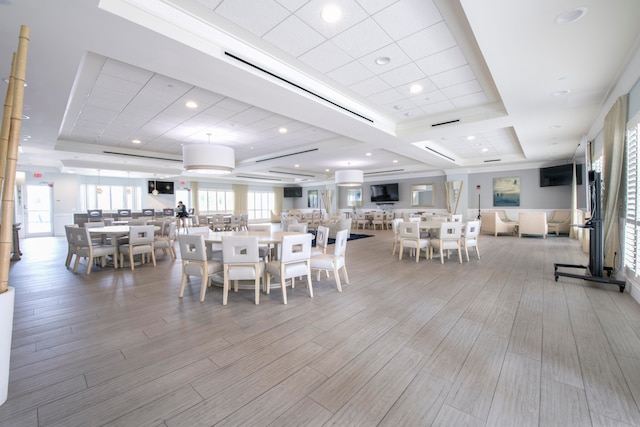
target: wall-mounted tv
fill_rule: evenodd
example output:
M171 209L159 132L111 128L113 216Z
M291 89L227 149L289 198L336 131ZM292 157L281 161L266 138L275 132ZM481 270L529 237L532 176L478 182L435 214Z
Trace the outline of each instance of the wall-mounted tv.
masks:
M550 167L540 168L540 187L557 186L571 185L573 174L573 164L565 164L567 165L562 165ZM582 179L583 171L582 164L577 164L576 169L577 185L582 185Z
M154 189L157 189L159 194L174 194L174 182L168 181L163 181L150 180L148 183L148 193L152 193Z
M395 202L399 201L398 183L392 183L390 184L373 184L370 186L371 190L371 202Z
M303 191L302 192L302 187L284 187L284 197L289 198L298 198L302 197Z

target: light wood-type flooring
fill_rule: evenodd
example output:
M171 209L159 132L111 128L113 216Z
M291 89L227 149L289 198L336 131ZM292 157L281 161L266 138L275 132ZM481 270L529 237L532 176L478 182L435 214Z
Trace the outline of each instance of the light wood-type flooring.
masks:
M0 426L330 426L640 426L640 305L616 286L590 283L577 279L553 277L553 262L587 264L587 258L576 241L565 237L531 238L480 236L481 258L460 264L454 255L442 265L436 260L391 257L391 231L364 231L376 236L348 242L347 265L350 281L339 294L332 279L314 280L314 298L309 298L302 281L289 294L288 305L283 305L279 288L261 296L259 305L254 305L252 290L230 293L228 306L221 306L222 288L210 287L203 303L199 303L199 282L188 285L183 299L177 298L182 265L159 253L157 268L149 264L130 269L94 268L90 276L75 274L64 266L65 238L22 239L23 260L11 264L10 285L17 288L8 402L0 407Z

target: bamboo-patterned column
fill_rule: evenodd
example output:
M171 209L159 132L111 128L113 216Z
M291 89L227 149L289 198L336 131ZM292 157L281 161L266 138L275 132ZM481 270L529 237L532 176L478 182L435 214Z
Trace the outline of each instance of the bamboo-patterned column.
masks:
M16 61L16 53L14 52L12 56L11 69L3 112L2 125L0 131L0 201L2 193L5 175L5 169L7 157L11 115L13 104L13 99L14 81L13 77L15 73Z
M10 126L3 186L1 223L0 230L0 293L6 292L8 288L8 280L13 233L13 218L15 202L15 178L17 166L18 149L24 97L24 87L26 72L27 54L30 32L29 27L23 25L21 27L17 52L15 56L15 69L10 78L13 82L13 101L10 118ZM3 116L3 127L5 126Z

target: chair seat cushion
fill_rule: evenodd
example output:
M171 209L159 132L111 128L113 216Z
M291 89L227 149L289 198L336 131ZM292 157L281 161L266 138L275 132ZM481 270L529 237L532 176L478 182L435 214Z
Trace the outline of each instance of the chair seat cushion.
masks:
M286 264L284 269L286 278L293 277L302 276L306 276L307 272L307 267L305 262L298 262L296 263ZM266 270L270 275L280 276L280 261L273 261L266 264Z
M323 254L321 255L313 256L310 261L312 269L334 269L334 262L335 258L332 254ZM335 268L342 268L345 262L343 257L339 257L337 260L337 264L338 264Z
M201 264L197 263L187 263L184 268L184 274L188 275L201 276L202 272ZM216 261L209 261L207 264L207 271L208 275L210 275L223 270L223 263Z
M253 265L230 265L228 268L228 280L254 280L256 277L256 270ZM258 266L257 276L259 277L263 275L265 266L262 261Z

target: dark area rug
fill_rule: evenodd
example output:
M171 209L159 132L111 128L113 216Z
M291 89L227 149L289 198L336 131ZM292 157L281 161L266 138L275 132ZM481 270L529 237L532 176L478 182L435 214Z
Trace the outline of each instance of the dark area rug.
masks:
M347 241L360 239L369 237L373 237L374 235L367 234L363 234L351 233L349 239L348 237ZM309 233L310 233L314 236L312 242L312 246L314 247L316 246L315 237L315 230L310 230ZM332 238L328 238L328 244L334 244L336 239Z
M351 233L349 238L346 240L348 241L360 239L365 238L372 237L375 235L365 234L361 234ZM328 239L328 244L332 244L335 243L335 239L331 238Z

